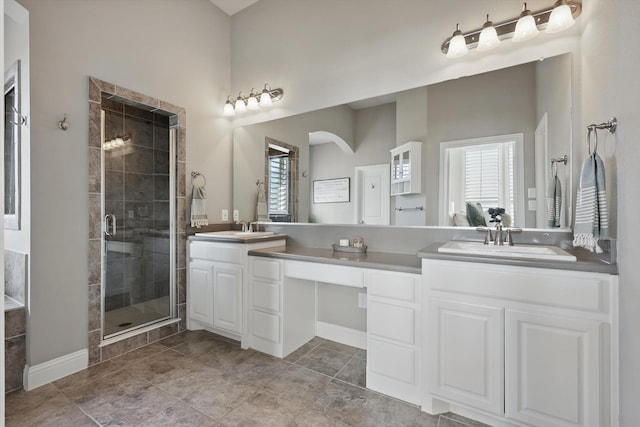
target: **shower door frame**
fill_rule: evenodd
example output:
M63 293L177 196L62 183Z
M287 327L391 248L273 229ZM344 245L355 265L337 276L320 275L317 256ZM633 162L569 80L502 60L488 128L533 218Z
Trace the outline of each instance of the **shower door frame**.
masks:
M131 336L137 330L177 317L175 302L176 298L176 211L176 162L177 126L168 126L169 137L169 213L169 253L170 269L169 296L169 312L167 316L113 333L106 335L105 328L106 311L104 309L105 303L107 274L106 251L107 240L106 205L105 201L106 187L105 150L102 148L101 165L101 205L102 231L101 258L102 256L101 303L102 307L101 314L101 327L103 332L102 341L107 341L122 336ZM105 143L105 111L101 109L101 144ZM143 104L136 104L137 108Z
M88 197L89 235L88 258L88 341L89 365L93 365L182 331L186 330L186 202L186 114L185 109L161 100L93 77L89 77L89 117L88 170L89 192ZM174 223L172 234L173 241L170 246L171 258L174 265L172 277L174 300L171 307L172 317L104 339L102 317L103 305L102 290L104 245L103 240L103 186L102 131L101 120L103 95L107 99L113 97L129 104L143 106L149 111L162 113L170 116L169 128L175 133L173 161L173 180L170 184L174 190L175 197L170 197L171 218Z

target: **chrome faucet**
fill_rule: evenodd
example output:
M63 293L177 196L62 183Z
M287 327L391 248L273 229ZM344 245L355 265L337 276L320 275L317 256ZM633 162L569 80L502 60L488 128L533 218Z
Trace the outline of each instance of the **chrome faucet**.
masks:
M257 221L252 221L254 222L249 222L249 226L248 231L251 232L257 232L259 231L258 226L259 228L259 225Z
M487 227L477 227L476 230L479 231L486 232L484 243L484 245L487 245L494 240L492 235L491 228Z
M494 241L494 245L498 245L502 246L504 245L503 234L503 227L501 223L502 222L497 222L496 225L496 232Z
M236 224L238 224L242 226L242 232L247 232L248 230L248 225L246 221L237 221Z

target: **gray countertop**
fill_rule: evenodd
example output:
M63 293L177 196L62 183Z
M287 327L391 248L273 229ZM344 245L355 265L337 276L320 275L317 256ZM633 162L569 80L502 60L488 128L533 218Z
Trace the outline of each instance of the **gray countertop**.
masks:
M417 256L421 258L456 261L475 262L490 264L508 265L517 266L543 268L568 270L603 273L617 275L618 271L617 264L608 263L599 258L594 254L584 249L562 248L578 258L576 262L556 261L528 260L502 257L500 258L495 257L445 253L438 252L438 248L445 242L436 242L417 252Z
M349 266L385 270L410 273L421 274L421 260L415 255L377 252L357 253L351 253L335 252L331 249L302 247L296 246L270 248L255 250L250 250L248 254L254 256L269 257L289 260L304 261Z
M187 238L191 241L219 242L248 244L271 241L282 240L286 239L288 237L283 234L274 234L272 235L265 235L261 236L236 238L228 236L226 237L217 237L214 235L192 235Z

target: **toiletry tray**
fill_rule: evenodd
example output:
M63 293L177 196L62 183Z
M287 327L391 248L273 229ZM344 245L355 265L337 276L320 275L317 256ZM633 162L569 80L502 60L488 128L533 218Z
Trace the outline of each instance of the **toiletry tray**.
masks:
M336 252L357 253L366 253L367 249L366 245L360 248L351 246L341 246L337 244L333 244L333 250Z

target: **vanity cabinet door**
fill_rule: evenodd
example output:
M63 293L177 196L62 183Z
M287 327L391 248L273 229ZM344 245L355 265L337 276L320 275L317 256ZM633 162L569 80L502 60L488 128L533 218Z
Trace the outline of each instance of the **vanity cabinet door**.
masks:
M188 312L189 318L208 326L213 326L214 322L213 313L214 289L214 263L209 261L199 260L191 260L189 264L189 285Z
M242 333L242 276L243 270L241 266L229 264L216 263L214 266L213 281L214 285L213 290L213 326L219 328L238 333Z
M599 370L602 323L594 320L549 316L511 310L507 310L505 343L506 347L506 417L532 425L557 426L584 426L607 425L601 422L599 394L601 389Z
M503 309L499 308L456 302L432 297L428 305L428 326L430 341L427 346L428 358L428 388L432 395L501 415L504 410L504 341Z

